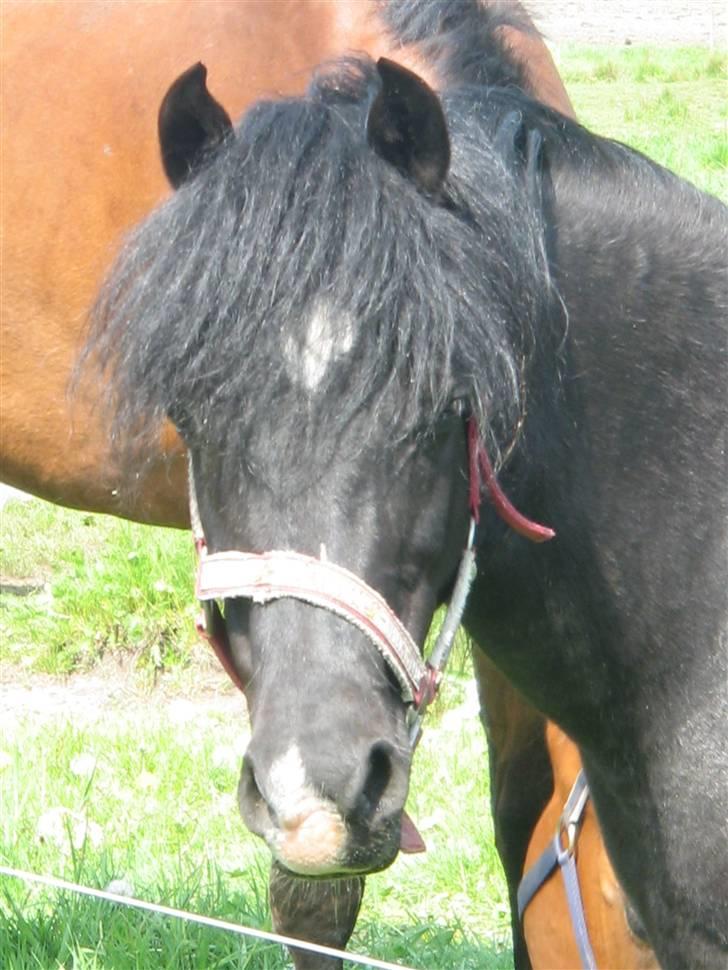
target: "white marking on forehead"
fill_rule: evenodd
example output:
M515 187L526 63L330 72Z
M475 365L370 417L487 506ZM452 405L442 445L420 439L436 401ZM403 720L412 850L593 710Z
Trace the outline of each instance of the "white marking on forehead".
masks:
M351 350L354 342L353 318L321 302L316 305L300 339L291 337L286 344L285 351L291 378L300 382L308 391L314 391L321 382L331 364Z

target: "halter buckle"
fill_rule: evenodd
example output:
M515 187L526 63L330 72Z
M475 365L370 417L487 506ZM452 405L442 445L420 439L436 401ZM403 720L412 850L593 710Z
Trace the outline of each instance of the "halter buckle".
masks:
M436 698L441 682L443 673L441 669L433 667L428 661L426 671L423 676L413 698L415 710L420 714Z

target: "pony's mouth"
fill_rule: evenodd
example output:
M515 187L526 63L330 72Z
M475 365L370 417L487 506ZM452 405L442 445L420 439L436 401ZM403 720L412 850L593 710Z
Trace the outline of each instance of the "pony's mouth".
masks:
M347 826L336 813L319 810L311 813L296 829L268 831L264 836L278 864L292 875L304 878L324 879L343 878L371 873L385 869L393 862L399 852L414 853L425 851L425 845L416 827L407 813L388 819L373 830L354 825Z
M415 824L407 812L402 811L400 842L400 851L406 854L416 854L426 851L426 846Z

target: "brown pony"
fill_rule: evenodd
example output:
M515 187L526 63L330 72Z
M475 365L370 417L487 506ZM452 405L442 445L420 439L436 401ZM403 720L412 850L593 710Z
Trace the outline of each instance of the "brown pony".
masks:
M506 872L514 923L514 957L517 968L530 966L535 970L559 970L582 967L563 882L557 870L553 871L533 897L521 920L527 955L519 952L518 918L515 893L524 873L534 865L559 829L562 812L582 765L578 749L563 731L532 708L480 650L472 650L480 694L482 717L488 738L491 766L492 805L497 847ZM618 970L655 970L659 967L652 950L644 940L629 907L608 858L591 800L587 802L576 843L575 857L587 930L597 967ZM540 785L551 793L546 805L531 792Z
M658 966L651 948L636 935L629 921L635 922L606 852L592 803L587 801L584 819L578 839L577 867L582 891L588 893L585 914L589 935L598 967L637 970L651 970ZM579 956L572 934L563 934L563 889L558 876L554 874L524 914L524 930L531 962L535 968L579 966ZM544 843L553 836L572 785L582 766L577 747L553 722L547 722L546 739L551 763L559 768L554 773L554 792L533 833L526 857L526 869L536 861Z
M313 66L346 50L365 50L374 57L392 55L437 86L438 79L418 45L394 49L378 16L380 0L245 0L166 0L162 3L121 4L82 0L41 4L7 0L2 7L2 353L0 357L2 398L1 455L4 481L51 501L161 525L189 526L182 448L171 426L160 442L158 460L142 482L114 458L97 403L98 389L86 378L70 403L66 390L84 330L87 312L123 232L141 220L168 192L157 150L156 111L172 79L201 58L206 64L216 96L237 116L262 95L300 93ZM522 870L551 838L580 762L575 747L551 725L544 744L545 723L480 655L476 665L487 712L496 828L513 901ZM603 848L595 818L589 808L578 846L581 887L592 941L600 966L646 966L644 952L629 932L621 894ZM271 898L275 922L280 931L334 945L345 945L357 918L363 881L309 882L272 869ZM557 876L550 878L528 908L525 921L528 955L516 920L514 938L516 965L565 968L577 965L563 889ZM548 52L518 4L511 3L499 35L502 56L512 62L528 92L567 115L573 110ZM334 966L330 960L295 954L298 969ZM502 5L481 1L498 12Z

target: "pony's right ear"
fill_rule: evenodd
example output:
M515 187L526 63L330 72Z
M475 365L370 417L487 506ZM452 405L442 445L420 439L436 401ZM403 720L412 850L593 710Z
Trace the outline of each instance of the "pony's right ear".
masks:
M232 129L232 123L226 111L210 94L206 86L207 69L202 63L198 63L179 76L166 93L159 110L158 119L158 132L163 166L168 179L175 189L194 174L203 160L227 135Z
M381 57L376 64L381 81L381 88L371 105L367 120L367 135L369 143L376 153L413 181L422 191L433 194L439 191L447 175L450 162L450 142L444 113L438 96L417 74L390 60Z

